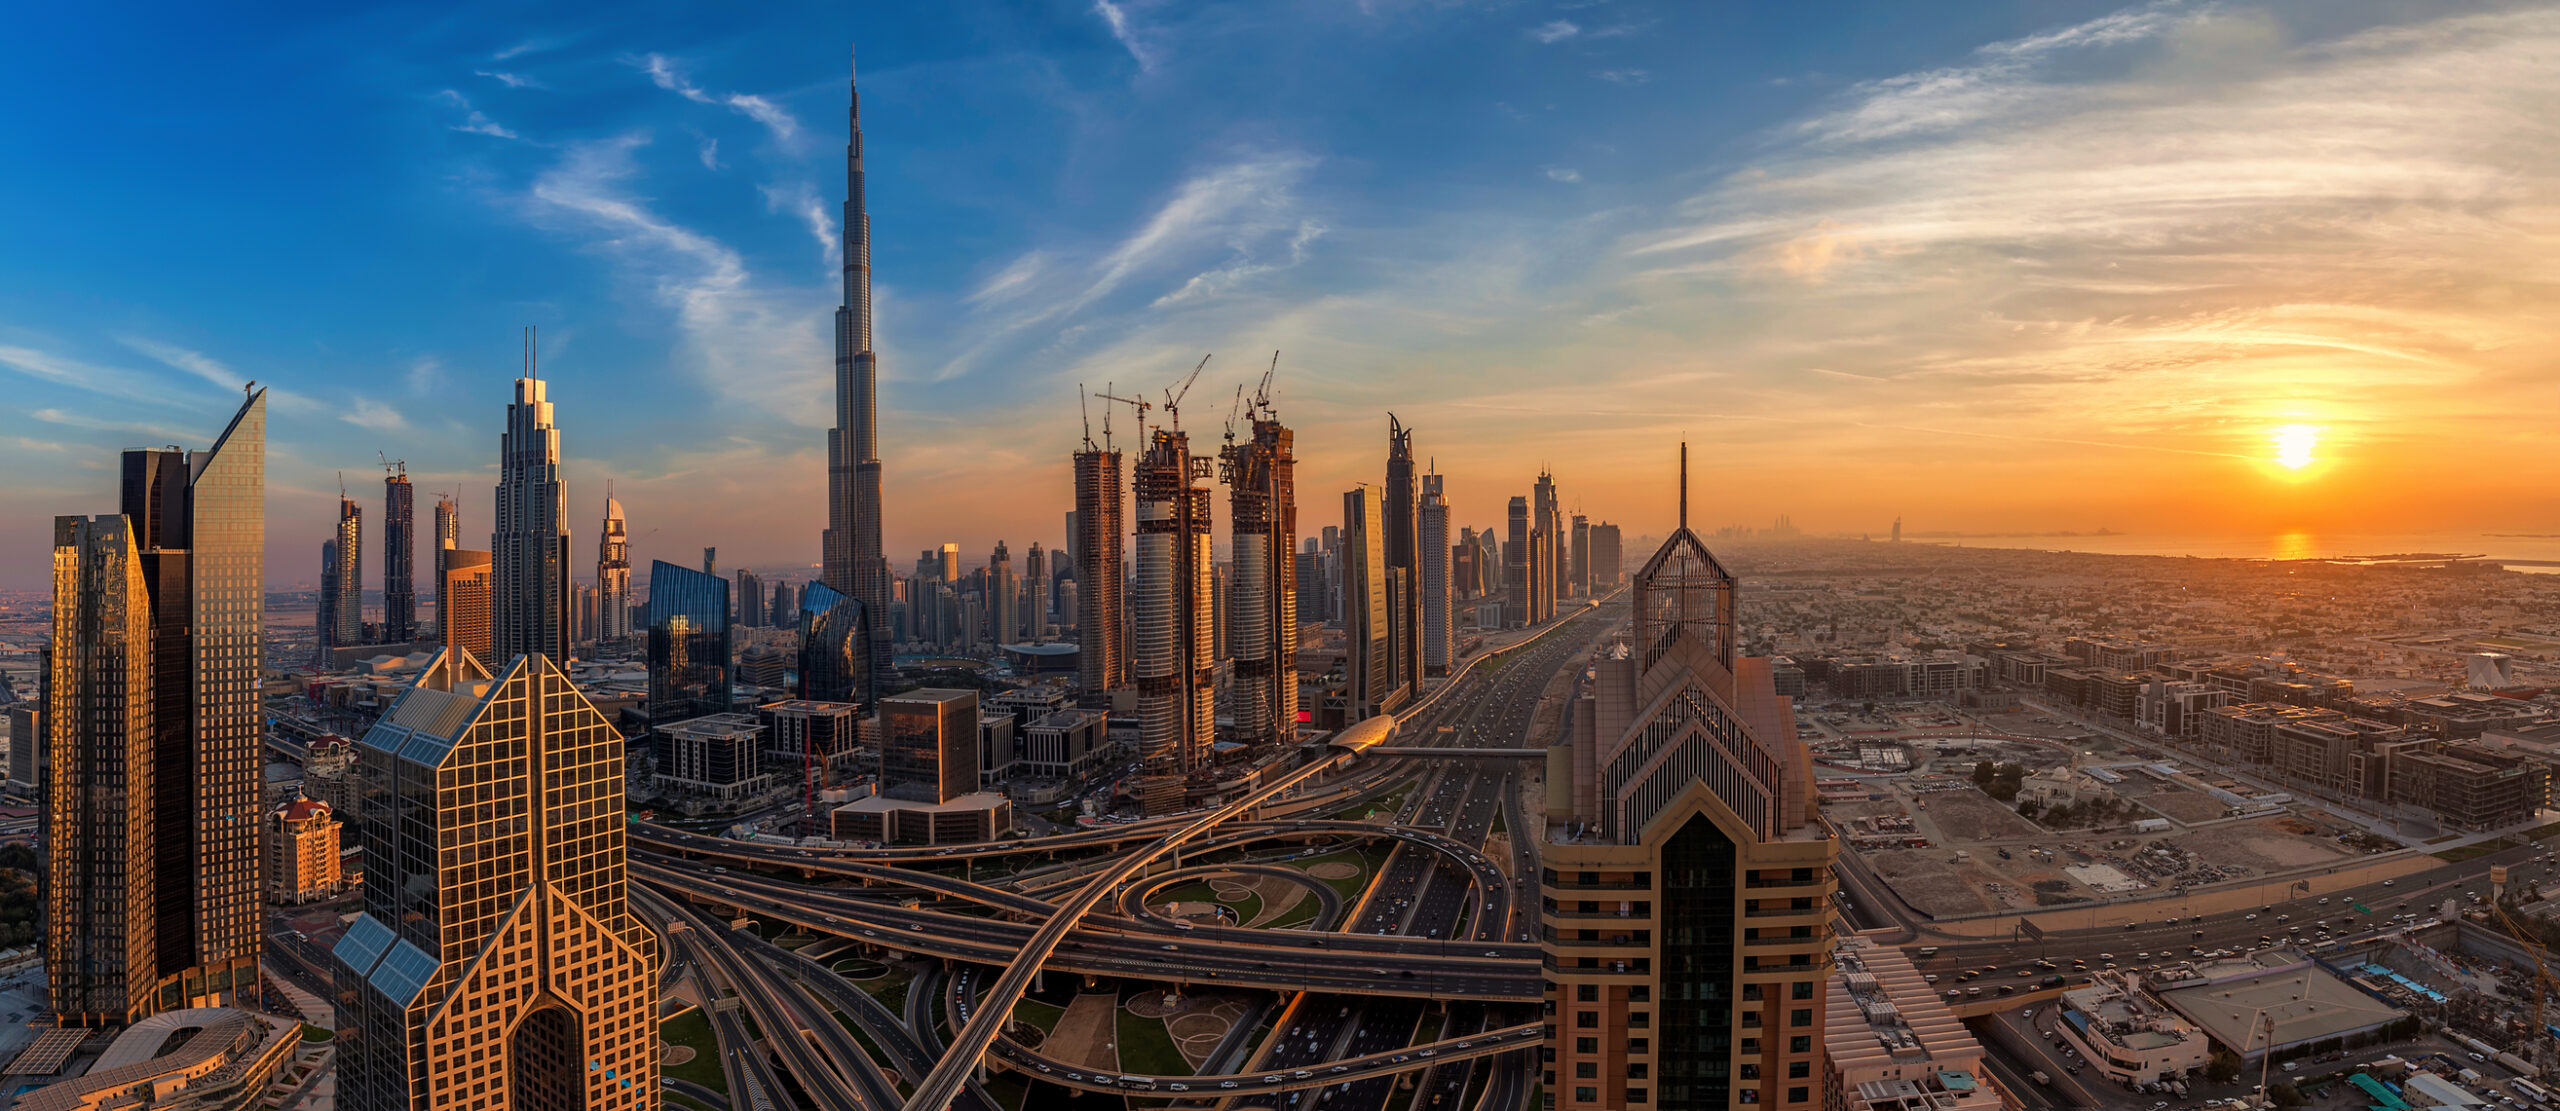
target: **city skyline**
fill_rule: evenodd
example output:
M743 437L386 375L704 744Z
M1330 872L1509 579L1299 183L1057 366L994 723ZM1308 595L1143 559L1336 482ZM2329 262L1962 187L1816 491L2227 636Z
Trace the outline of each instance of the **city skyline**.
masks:
M1868 13L1896 42L1818 47L1814 28L1750 24L1753 57L1676 8L1185 15L1130 4L1118 31L1092 9L1065 6L1007 28L869 19L787 44L711 15L645 43L532 31L486 42L441 30L313 125L387 135L417 166L358 151L323 179L384 186L306 214L323 227L383 218L382 196L420 204L382 224L374 258L448 285L462 272L442 248L527 263L468 299L388 320L306 283L350 270L343 247L285 239L290 268L203 266L226 241L151 223L219 203L237 231L280 228L287 214L241 201L272 170L204 171L202 192L141 222L163 276L137 284L100 205L59 194L78 174L12 181L6 198L57 217L22 237L0 305L0 366L23 390L0 432L1 510L27 520L105 488L78 460L210 432L198 403L250 377L276 388L275 586L306 581L334 472L384 450L487 521L489 392L511 368L510 328L544 323L575 484L610 481L666 546L717 540L741 566L799 568L819 561L801 506L821 500L832 235L827 118L841 99L842 43L860 37L873 104L870 210L879 231L885 549L1056 540L1054 510L979 494L1019 481L1065 488L1078 380L1157 389L1203 351L1221 354L1202 390L1274 347L1310 489L1337 490L1373 474L1374 412L1389 406L1431 432L1455 522L1483 528L1540 463L1572 481L1684 433L1727 488L1700 491L1703 523L1761 522L1787 512L1820 533L2094 531L2220 536L2358 528L2385 513L2417 532L2553 532L2547 465L2530 451L2483 469L2473 455L2523 447L2536 333L2519 245L2551 183L2523 105L2554 78L2524 60L2560 35L2550 11L2483 8L2413 20L2348 8L2207 9L2172 4L1934 20ZM355 78L298 65L275 87L205 79L202 99L236 117L292 117ZM124 123L79 139L55 121L17 121L0 143L64 165L115 164ZM1425 110L1362 123L1381 86L1334 67L1409 58L1446 90ZM1648 478L1574 486L1574 512L1653 533L1669 494ZM1240 23L1277 46L1320 39L1346 56L1280 76L1237 56ZM0 587L33 588L42 530L12 528ZM1710 83L1664 52L1705 38L1729 66ZM1561 364L1664 404L1610 408ZM289 300L313 332L290 343L255 323ZM91 78L38 66L6 80L75 88L122 73ZM1423 119L1466 121L1452 136L1397 151ZM2309 245L2343 226L2373 250L2340 254ZM2409 113L2330 111L2382 91ZM78 14L56 14L65 42L99 40ZM1643 128L1678 127L1696 141L1639 142ZM203 76L176 60L154 82Z

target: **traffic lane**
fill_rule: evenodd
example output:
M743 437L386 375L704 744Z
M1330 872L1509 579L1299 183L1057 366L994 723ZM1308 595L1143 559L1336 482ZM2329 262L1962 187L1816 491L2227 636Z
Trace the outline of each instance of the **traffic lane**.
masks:
M2032 1080L2023 1073L2042 1070L2051 1081L2050 1086L2031 1086L2047 1093L2066 1107L2094 1107L2102 1100L2096 1087L2088 1082L2090 1074L2076 1075L2071 1070L2085 1066L2073 1055L2062 1054L2058 1041L2047 1039L2043 1033L2057 1018L2061 1009L2050 1003L2034 1007L1998 1012L1984 1020L2005 1032L2005 1036L1994 1038L1994 1043L2022 1065L2020 1080ZM2028 1010L2036 1012L2031 1018L2023 1012Z

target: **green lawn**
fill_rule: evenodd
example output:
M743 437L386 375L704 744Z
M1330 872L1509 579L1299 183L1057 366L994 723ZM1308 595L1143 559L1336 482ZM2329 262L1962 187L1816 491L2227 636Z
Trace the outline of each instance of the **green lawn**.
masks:
M1018 1022L1035 1027L1045 1034L1053 1029L1064 1013L1063 1008L1029 999L1022 999L1015 1004L1012 1017Z
M1118 1041L1117 1049L1122 1072L1147 1075L1186 1076L1194 1072L1176 1048L1164 1023L1160 1019L1143 1018L1123 1009L1116 1010Z
M1262 928L1290 928L1312 922L1321 909L1321 901L1310 895L1301 898L1300 902L1293 908L1267 924Z
M661 1037L664 1044L688 1046L695 1051L692 1059L684 1064L664 1067L661 1071L666 1075L684 1079L727 1095L727 1079L721 1067L717 1042L705 1013L697 1008L688 1010L661 1024Z
M2432 855L2449 862L2459 862L2490 854L2514 847L2516 843L2513 838L2502 837L2453 849L2438 852Z
M334 1032L305 1022L302 1026L302 1037L305 1042L325 1042L331 1040L334 1036Z
M1292 863L1304 871L1322 863L1346 863L1362 869L1361 875L1342 879L1328 879L1323 881L1334 887L1346 901L1356 900L1375 874L1387 850L1377 851L1373 860L1369 850L1360 850L1335 853Z

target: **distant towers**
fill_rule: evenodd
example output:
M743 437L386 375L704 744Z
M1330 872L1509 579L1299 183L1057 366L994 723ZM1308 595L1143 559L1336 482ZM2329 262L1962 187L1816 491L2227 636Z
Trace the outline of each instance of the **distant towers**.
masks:
M452 495L440 493L433 508L433 535L431 541L432 576L430 586L435 592L435 609L441 643L451 643L440 634L448 611L444 590L444 576L447 566L447 551L459 547L460 528L458 507ZM351 821L354 813L351 808L348 812Z
M1023 639L1036 643L1045 641L1051 634L1049 615L1051 590L1048 555L1040 543L1033 540L1027 551L1023 581L1024 601L1022 619Z
M1534 553L1532 559L1539 573L1533 576L1533 623L1553 617L1566 585L1565 551L1567 547L1557 488L1551 474L1542 470L1533 489L1534 514L1532 524Z
M1085 700L1092 705L1109 691L1129 684L1129 646L1125 638L1123 601L1124 551L1122 456L1116 449L1097 447L1089 438L1073 456L1074 500L1072 551L1076 562L1079 681Z
M1232 550L1227 613L1227 649L1234 662L1231 707L1235 741L1256 746L1289 742L1295 735L1297 714L1296 645L1297 596L1293 434L1270 412L1267 377L1263 392L1255 397L1250 442L1230 442L1221 449L1222 479L1230 488Z
M1020 628L1020 618L1018 606L1019 585L1006 544L1000 539L992 551L986 571L986 639L992 645L999 645L1016 639Z
M1418 697L1422 675L1416 509L1415 464L1411 439L1413 433L1390 414L1390 452L1387 465L1382 522L1387 569L1402 573L1402 585L1390 599L1390 624L1393 631L1393 685L1404 690L1408 698Z
M1503 544L1504 626L1508 628L1522 628L1534 623L1532 577L1532 533L1528 498L1515 496L1507 502L1507 538Z
M629 557L627 520L622 506L609 489L601 527L597 570L598 602L598 640L609 643L628 641L633 635L630 590L631 567Z
M562 445L546 383L536 376L531 330L527 332L526 376L516 379L501 445L500 477L494 497L492 588L492 670L506 671L517 654L541 653L563 668L572 660L571 576L565 486L562 474Z
M1205 764L1213 737L1214 681L1210 492L1197 481L1208 476L1209 459L1189 454L1187 436L1176 426L1151 430L1149 447L1135 467L1136 540L1135 641L1130 668L1139 699L1140 753L1150 783L1141 785L1143 800L1151 811L1180 806L1180 782Z
M1342 620L1346 644L1349 720L1358 721L1391 709L1399 689L1395 682L1395 641L1392 634L1393 574L1386 564L1382 503L1377 488L1364 483L1343 494L1343 521L1341 538Z
M1421 476L1421 496L1417 512L1417 549L1421 621L1419 638L1425 675L1445 675L1449 667L1452 631L1452 551L1448 534L1448 509L1443 491L1445 477L1435 472Z
M338 647L363 644L361 551L362 547L361 510L356 501L341 494L341 514L337 526L330 587L331 620L328 647Z
M415 639L417 632L416 601L413 572L415 543L414 528L414 490L403 463L387 464L383 537L384 545L384 608L382 642L390 644L406 644Z
M1901 539L1902 523L1902 519L1897 515L1892 524L1891 533L1891 540L1898 543Z
M1570 518L1570 546L1567 558L1570 593L1575 597L1589 597L1592 593L1592 581L1590 572L1589 553L1590 521L1586 515L1576 514Z

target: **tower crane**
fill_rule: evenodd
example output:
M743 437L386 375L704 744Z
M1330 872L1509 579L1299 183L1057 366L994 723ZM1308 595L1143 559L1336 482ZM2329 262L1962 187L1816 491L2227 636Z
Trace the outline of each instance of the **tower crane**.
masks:
M2489 901L2489 906L2506 930L2527 953L2533 964L2533 977L2535 986L2531 1028L2526 1039L2541 1075L2550 1076L2560 1064L2560 1048L2553 1043L2560 1040L2550 1036L2546 1011L2551 988L2560 984L2547 969L2542 946L2531 932L2509 915L2504 905L2502 876L2499 895Z
M1238 417L1247 413L1243 383L1238 383L1236 391L1236 397L1224 426L1224 440L1231 445L1236 439L1236 428Z
M1136 409L1143 436L1145 413L1154 406L1142 398L1122 397L1110 392L1114 385L1106 383L1106 391L1094 395L1100 399L1132 406ZM1105 450L1109 449L1111 436L1110 427L1110 410L1106 408L1104 424Z
M386 453L378 450L377 455L382 461L387 475L395 473L405 475L405 460L397 461L388 460Z
M1176 387L1170 387L1166 390L1164 407L1173 426L1178 430L1179 426L1178 404L1193 385L1212 356L1205 355L1198 365Z
M1277 416L1272 403L1272 387L1280 352L1275 349L1270 366L1261 378L1251 399L1254 410L1259 419L1271 419Z
M1094 451L1091 422L1084 384L1079 383L1079 405L1083 428L1082 445L1085 451Z

